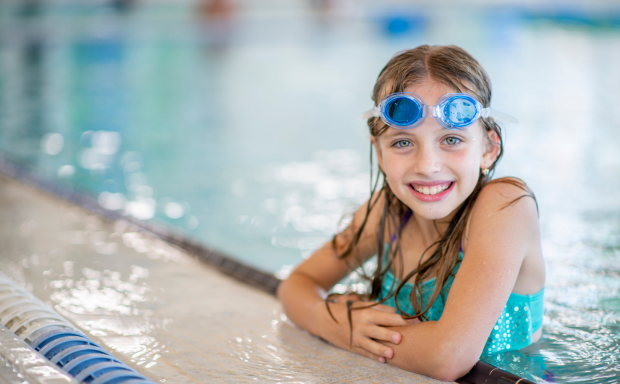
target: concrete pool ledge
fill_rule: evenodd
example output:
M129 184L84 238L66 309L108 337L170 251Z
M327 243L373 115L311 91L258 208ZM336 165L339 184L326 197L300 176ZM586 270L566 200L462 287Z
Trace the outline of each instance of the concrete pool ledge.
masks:
M5 219L0 222L0 271L50 305L93 339L142 374L157 382L192 383L218 382L389 383L441 383L436 380L387 365L338 349L299 329L285 317L274 294L279 279L239 263L218 252L192 242L159 225L139 222L101 208L93 198L40 177L0 156L0 211ZM485 382L528 383L518 377L504 374L480 362L477 368L459 382L468 383Z

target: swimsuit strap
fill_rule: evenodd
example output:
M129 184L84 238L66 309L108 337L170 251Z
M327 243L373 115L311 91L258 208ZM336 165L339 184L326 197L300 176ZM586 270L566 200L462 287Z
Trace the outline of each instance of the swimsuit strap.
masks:
M408 209L406 213L404 215L402 219L401 226L400 228L403 228L407 223L412 216L413 213L411 209ZM394 242L396 239L396 233L394 233L391 238L391 242Z
M404 214L402 222L402 227L404 227L412 216L413 213L411 209L410 209Z

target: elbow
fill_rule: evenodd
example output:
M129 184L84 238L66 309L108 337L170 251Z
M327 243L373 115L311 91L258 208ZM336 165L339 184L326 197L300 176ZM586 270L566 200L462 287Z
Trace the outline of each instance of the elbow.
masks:
M279 282L277 287L276 290L276 296L278 299L278 300L282 301L282 298L285 293L286 289L286 285L287 280L286 279Z
M455 346L453 342L439 348L439 352L436 356L433 366L433 370L429 372L431 376L439 380L448 381L455 381L470 372L474 365L478 362L478 358L480 354L472 353L471 349L464 346Z
M466 375L472 368L475 364L468 365L448 363L444 363L439 366L437 370L432 376L439 380L453 382L462 377Z

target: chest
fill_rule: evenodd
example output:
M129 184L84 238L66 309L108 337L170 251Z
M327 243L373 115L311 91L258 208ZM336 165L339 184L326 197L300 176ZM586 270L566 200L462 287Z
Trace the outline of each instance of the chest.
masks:
M392 271L395 276L400 277L404 277L419 266L420 262L429 259L438 247L432 243L434 242L426 240L418 231L415 231L415 227L410 227L408 226L404 228L400 238L400 247L402 255L402 264L399 260L398 255L395 262L392 265ZM394 247L390 249L391 255L389 256L393 257ZM414 276L408 281L413 282Z

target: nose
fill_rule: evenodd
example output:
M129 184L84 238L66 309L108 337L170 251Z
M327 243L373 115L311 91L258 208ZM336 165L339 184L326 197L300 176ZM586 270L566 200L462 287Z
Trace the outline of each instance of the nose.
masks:
M435 150L436 149L429 145L420 145L417 150L415 154L415 164L414 171L419 174L424 175L431 175L441 170L441 162L439 157Z

